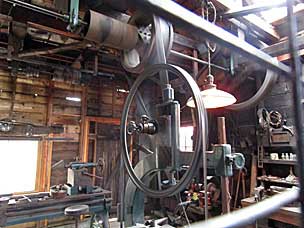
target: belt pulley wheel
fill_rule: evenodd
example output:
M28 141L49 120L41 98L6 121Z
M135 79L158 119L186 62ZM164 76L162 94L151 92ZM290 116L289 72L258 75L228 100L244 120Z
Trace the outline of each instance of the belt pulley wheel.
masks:
M154 64L157 57L156 39L156 35L161 37L163 40L164 49L166 57L168 56L172 47L174 34L172 25L168 22L163 20L156 16L139 13L135 13L130 19L128 23L138 28L139 38L138 42L135 48L128 50L123 50L122 55L122 65L126 71L133 73L141 73L145 70L143 69L150 64Z
M206 117L206 111L204 107L202 98L200 94L200 90L193 78L183 69L177 66L166 64L155 64L147 68L136 80L131 88L124 105L121 120L121 128L120 133L122 150L124 163L130 178L136 186L148 196L158 198L171 196L176 194L185 189L192 179L201 161L202 150L205 151L206 147L207 124ZM162 71L167 71L169 75L173 75L181 79L189 89L194 100L196 109L195 110L195 119L196 133L193 140L195 142L193 155L189 167L182 177L177 181L175 185L172 185L166 189L156 190L147 185L136 175L130 159L128 145L128 131L127 127L131 105L140 87L144 80L152 80Z

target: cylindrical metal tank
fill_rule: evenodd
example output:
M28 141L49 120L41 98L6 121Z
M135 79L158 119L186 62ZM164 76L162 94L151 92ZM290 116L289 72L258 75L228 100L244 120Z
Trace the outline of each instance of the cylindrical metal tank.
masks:
M95 43L123 50L128 50L133 48L136 46L138 39L138 32L136 27L122 22L118 20L104 15L91 10L86 13L84 20L88 23L87 31L86 29L85 34L85 39L95 42Z

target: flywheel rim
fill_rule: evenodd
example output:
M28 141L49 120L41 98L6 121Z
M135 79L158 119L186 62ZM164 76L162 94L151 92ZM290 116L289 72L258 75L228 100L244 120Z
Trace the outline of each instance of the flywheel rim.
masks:
M176 194L183 190L190 182L201 160L201 148L205 154L206 148L207 126L206 111L204 107L202 98L200 94L200 90L196 83L189 73L188 73L183 69L177 66L169 64L156 64L147 68L136 80L131 88L124 105L121 120L120 134L121 140L122 152L124 163L130 178L135 185L148 196L156 198L168 197ZM186 82L193 96L196 106L196 121L197 133L195 136L195 147L191 162L190 167L177 184L164 190L154 190L145 185L136 175L132 166L129 155L127 140L127 119L131 104L136 94L136 91L144 80L151 78L162 70L166 70L176 75L185 82Z

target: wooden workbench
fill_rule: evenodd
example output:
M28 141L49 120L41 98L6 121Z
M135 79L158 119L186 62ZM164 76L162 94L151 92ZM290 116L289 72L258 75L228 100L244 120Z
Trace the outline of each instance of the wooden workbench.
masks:
M271 219L296 226L299 226L300 228L300 216L301 214L300 207L283 207L278 211L267 217L270 219ZM241 200L242 207L244 207L249 206L256 203L254 199L254 197L250 197Z

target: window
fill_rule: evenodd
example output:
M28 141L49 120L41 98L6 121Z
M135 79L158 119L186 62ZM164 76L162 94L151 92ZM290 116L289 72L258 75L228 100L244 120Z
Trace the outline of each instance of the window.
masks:
M180 130L180 147L181 151L188 152L192 152L193 150L193 142L192 138L194 129L193 126L190 126L186 127L181 127Z
M5 194L19 192L24 192L31 191L35 190L35 186L37 163L38 145L38 141L4 140L0 140L0 182L1 180L0 189L0 194Z

